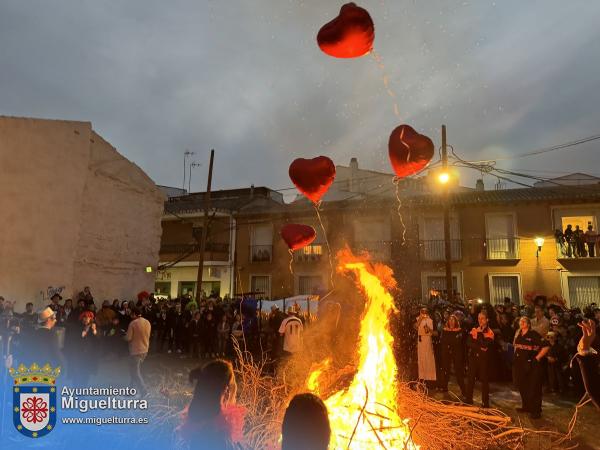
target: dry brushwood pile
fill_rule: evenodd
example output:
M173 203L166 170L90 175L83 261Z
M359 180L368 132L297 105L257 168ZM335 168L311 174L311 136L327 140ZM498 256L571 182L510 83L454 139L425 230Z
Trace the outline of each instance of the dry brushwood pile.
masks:
M416 383L400 383L398 395L399 413L401 417L412 417L409 423L413 441L423 449L512 449L535 448L544 449L559 448L566 449L574 447L566 436L557 432L532 430L514 424L509 416L496 409L484 409L455 402L438 401L427 396L423 386ZM282 419L288 402L296 393L308 391L305 382L298 382L299 370L309 371L305 364L292 360L289 367L274 376L263 375L266 360L255 360L250 353L242 351L236 344L239 403L248 408L245 429L245 443L248 449L278 449ZM351 375L347 366L337 370L333 370L321 376L319 393L322 398L327 398L328 394L337 390ZM354 405L358 412L362 405Z

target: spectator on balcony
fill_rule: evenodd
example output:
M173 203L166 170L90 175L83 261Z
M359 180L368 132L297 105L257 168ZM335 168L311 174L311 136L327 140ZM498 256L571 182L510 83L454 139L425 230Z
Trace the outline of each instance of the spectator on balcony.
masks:
M593 226L590 222L585 233L585 241L587 246L588 256L591 257L595 257L595 248L597 240L598 240L598 236L597 232L593 228Z
M568 224L563 234L563 236L567 246L567 254L566 256L570 258L571 257L575 256L576 250L575 238L573 229L571 224Z
M585 257L587 254L585 247L585 236L584 231L579 228L579 225L576 225L574 232L574 237L576 249L576 256L583 257Z

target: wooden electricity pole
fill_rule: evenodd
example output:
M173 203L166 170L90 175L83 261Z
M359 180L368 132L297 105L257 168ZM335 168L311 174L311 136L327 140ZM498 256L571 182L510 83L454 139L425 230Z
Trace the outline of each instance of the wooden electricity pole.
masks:
M204 200L204 218L201 236L198 267L196 283L196 293L195 297L196 303L200 304L202 296L202 292L203 269L208 231L211 196L211 190L214 155L214 149L212 149L210 156L209 171L208 175L207 188Z
M451 235L450 230L450 210L449 187L449 180L443 186L443 220L444 234L445 256L446 289L447 293L447 300L451 302L453 294L452 265ZM447 148L446 139L446 126L442 124L442 169L444 173L447 173L448 167Z

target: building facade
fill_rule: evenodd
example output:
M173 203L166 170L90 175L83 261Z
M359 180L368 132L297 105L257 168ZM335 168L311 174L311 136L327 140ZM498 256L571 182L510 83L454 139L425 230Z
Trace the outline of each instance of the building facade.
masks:
M136 165L129 161L92 129L91 123L83 122L7 117L0 117L0 230L0 295L17 302L16 311L22 310L29 300L38 308L48 301L49 293L59 291L64 298L73 297L86 286L90 286L95 299L134 298L139 291L152 289L154 274L150 272L157 264L161 235L160 220L165 198L149 177Z
M213 256L205 268L205 279L212 267L220 261L226 267L218 295L252 292L257 297L273 299L328 292L335 281L335 254L346 246L356 252L367 251L374 260L383 262L392 267L403 296L414 300L427 301L432 291L446 291L442 194L437 192L431 176L407 180L396 185L389 174L360 170L354 158L349 167L338 167L336 181L320 206L321 225L313 204L300 197L286 205L278 193L265 188L246 190L223 191L221 197L233 196L227 210L231 233L222 233L229 242L211 241L227 246L228 252L219 259ZM531 293L562 298L571 306L584 306L600 298L600 242L595 245L594 257L589 251L583 234L579 237L585 251L557 236L566 231L568 225L583 232L591 225L593 235L600 224L600 184L574 185L558 183L523 189L485 190L480 179L475 190L454 185L449 196L451 207L451 242L453 289L464 298L496 303L507 297L520 304ZM291 254L280 236L280 230L286 223L300 223L313 226L317 236L312 244ZM157 289L163 285L173 296L181 294L182 281L194 282L198 259L191 256L170 268L172 284L168 286L157 279ZM180 237L193 246L192 226L170 224L178 219L164 216L161 261L177 258L175 253L167 254L166 249ZM194 213L198 219L204 194L198 194ZM191 202L190 195L170 203ZM212 286L204 287L206 294Z

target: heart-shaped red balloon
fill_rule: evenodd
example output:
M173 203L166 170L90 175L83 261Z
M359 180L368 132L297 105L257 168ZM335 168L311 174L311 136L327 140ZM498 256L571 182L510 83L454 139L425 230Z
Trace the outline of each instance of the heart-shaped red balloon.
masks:
M302 248L312 243L316 237L316 232L314 228L310 226L301 224L287 224L281 228L281 237L292 251Z
M389 155L392 166L396 176L401 178L415 174L422 170L430 161L434 154L434 144L430 138L415 131L411 126L403 124L395 128L391 134L389 141Z
M339 58L352 58L364 56L372 50L374 38L374 24L368 12L354 3L350 3L343 5L338 16L320 29L317 36L317 41L320 48L323 52L331 56Z
M307 159L299 158L293 161L289 168L289 175L292 181L299 191L312 201L317 203L330 187L334 180L336 172L335 166L332 160L324 156L320 156L312 159Z

